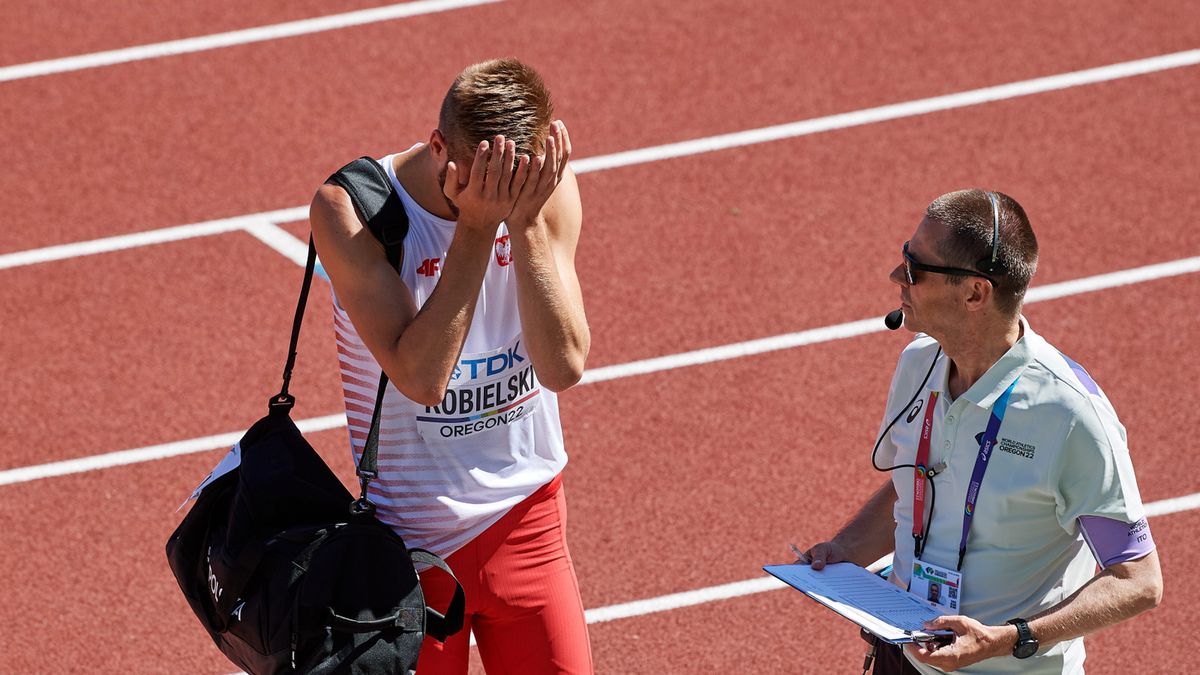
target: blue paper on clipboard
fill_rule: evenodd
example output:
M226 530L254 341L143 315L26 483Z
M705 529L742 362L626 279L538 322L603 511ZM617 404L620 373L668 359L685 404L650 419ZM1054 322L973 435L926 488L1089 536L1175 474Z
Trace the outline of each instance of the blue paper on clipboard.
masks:
M793 564L764 566L763 570L852 621L884 641L895 644L917 641L922 636L935 635L953 635L950 631L923 631L923 624L946 613L928 600L913 595L860 566L850 563L836 563L825 566L821 571L814 571L809 565Z

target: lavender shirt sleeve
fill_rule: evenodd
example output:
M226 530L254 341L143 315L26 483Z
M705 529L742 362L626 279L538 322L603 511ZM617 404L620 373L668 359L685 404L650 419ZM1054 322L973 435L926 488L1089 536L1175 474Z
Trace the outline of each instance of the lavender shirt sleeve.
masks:
M1147 520L1143 518L1132 524L1101 516L1079 516L1078 522L1084 538L1101 567L1106 568L1112 565L1141 558L1153 551L1155 547Z

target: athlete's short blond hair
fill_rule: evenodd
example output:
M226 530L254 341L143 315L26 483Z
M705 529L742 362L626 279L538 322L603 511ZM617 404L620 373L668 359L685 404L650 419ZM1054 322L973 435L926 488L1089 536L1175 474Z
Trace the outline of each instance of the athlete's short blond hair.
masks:
M444 98L439 115L439 128L449 144L451 156L465 161L473 157L475 147L480 141L489 140L499 133L516 144L517 154L537 155L544 151L544 141L553 117L553 100L541 76L532 68L516 59L506 58L477 63L466 68L457 77Z

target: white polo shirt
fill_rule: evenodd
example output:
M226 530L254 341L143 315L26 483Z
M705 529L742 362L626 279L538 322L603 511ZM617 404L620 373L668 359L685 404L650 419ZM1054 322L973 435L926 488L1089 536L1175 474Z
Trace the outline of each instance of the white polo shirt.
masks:
M1076 523L1080 516L1101 516L1132 524L1145 516L1126 442L1126 434L1106 396L1084 371L1030 329L1022 317L1023 337L978 381L955 401L948 395L949 358L942 353L917 399L881 442L876 459L879 467L914 463L930 390L940 392L934 413L928 466L946 462L946 469L933 479L935 496L922 560L952 569L957 566L966 494L993 403L1018 376L979 494L962 569L961 613L989 625L1001 625L1010 618L1027 618L1062 601L1094 576L1097 564ZM1082 673L1084 651L1082 638L1054 645L1023 661L1010 656L991 659L956 672L973 673ZM928 371L938 347L934 339L920 333L901 354L888 397L884 426L913 395ZM913 468L891 471L897 495L893 582L908 587L913 558ZM943 672L914 662L923 673Z

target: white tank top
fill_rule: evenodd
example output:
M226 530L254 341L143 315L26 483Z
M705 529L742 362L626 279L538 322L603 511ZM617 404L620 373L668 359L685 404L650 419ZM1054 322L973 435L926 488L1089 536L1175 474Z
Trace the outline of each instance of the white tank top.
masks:
M516 277L512 267L507 226L501 222L465 344L442 404L431 408L408 399L389 383L384 399L379 440L379 477L369 489L380 519L395 529L410 547L425 548L445 558L500 519L506 512L555 477L566 464L556 393L540 387L525 348L518 311ZM427 212L411 198L394 174L393 155L379 160L404 204L411 225L404 243L401 277L419 309L426 301L438 282L456 224ZM352 450L357 464L367 436L381 369L366 347L334 294L334 322Z

